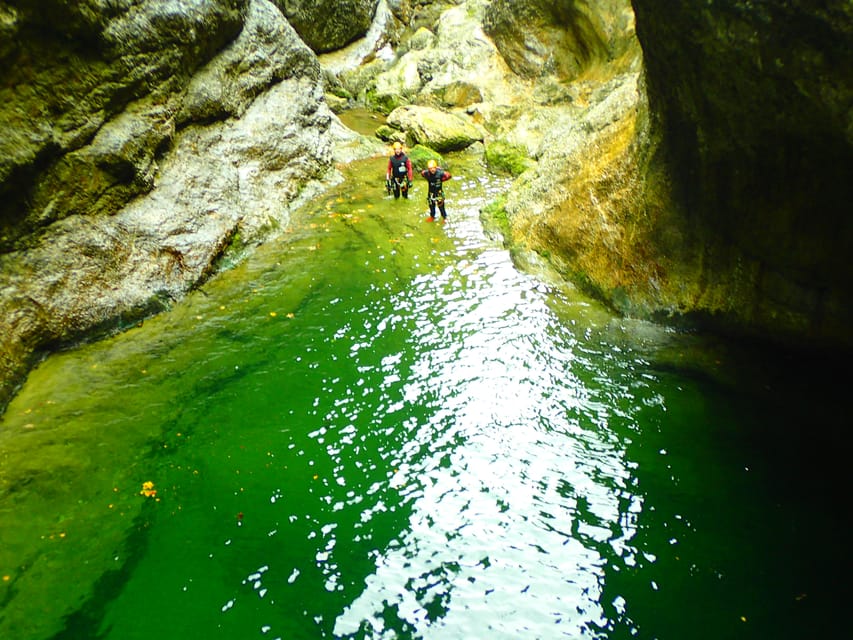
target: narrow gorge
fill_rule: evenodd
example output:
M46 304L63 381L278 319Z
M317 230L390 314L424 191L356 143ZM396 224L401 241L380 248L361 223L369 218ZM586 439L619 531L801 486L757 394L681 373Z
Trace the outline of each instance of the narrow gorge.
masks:
M476 126L487 159L513 158L517 181L497 207L509 220L508 243L544 256L567 277L623 314L687 327L775 341L786 347L848 350L851 346L849 288L851 134L851 6L830 1L814 9L793 1L771 8L730 1L672 12L641 0L488 2L359 1L315 3L226 0L211 2L51 2L40 8L9 0L0 4L0 57L3 63L0 151L0 313L2 402L6 404L35 361L57 348L123 328L163 309L252 246L286 226L291 208L335 180L334 162L381 153L382 148L342 127L333 112L358 107L385 113L409 104L433 107Z
M667 5L644 0L0 0L0 637L40 640L235 638L593 638L597 640L842 637L847 630L845 472L846 363L851 354L849 173L853 146L853 5L848 1L757 3L727 0ZM414 167L406 198L395 198L385 179L389 150L399 141ZM434 159L444 170L447 220L434 220L424 167Z

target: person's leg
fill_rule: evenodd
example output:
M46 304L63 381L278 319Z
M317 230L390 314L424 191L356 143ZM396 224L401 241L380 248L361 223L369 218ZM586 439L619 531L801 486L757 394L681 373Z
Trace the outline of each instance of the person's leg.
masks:
M400 184L395 180L394 183L394 198L397 199L400 197L400 192L401 192L400 188Z

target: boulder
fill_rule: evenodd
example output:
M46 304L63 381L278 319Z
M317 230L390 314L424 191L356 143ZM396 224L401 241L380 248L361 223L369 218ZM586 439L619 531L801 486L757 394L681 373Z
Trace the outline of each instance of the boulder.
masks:
M399 107L390 113L387 119L387 125L405 133L410 145L421 144L440 152L444 152L464 149L475 142L482 141L486 135L481 129L462 116L430 107L410 105Z
M276 4L306 44L318 54L339 49L365 35L372 24L378 0L274 0Z

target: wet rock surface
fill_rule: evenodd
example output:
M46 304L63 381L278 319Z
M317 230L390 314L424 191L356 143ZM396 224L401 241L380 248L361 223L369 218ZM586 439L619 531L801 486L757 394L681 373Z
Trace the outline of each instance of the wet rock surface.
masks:
M6 70L3 88L0 189L3 196L0 266L0 375L3 403L39 354L71 341L127 325L163 308L213 273L224 251L251 243L288 223L290 207L325 176L332 163L331 114L323 101L319 62L275 6L265 0L246 2L148 2L123 5L56 3L69 20L45 24L17 7L5 9L14 44L5 51Z

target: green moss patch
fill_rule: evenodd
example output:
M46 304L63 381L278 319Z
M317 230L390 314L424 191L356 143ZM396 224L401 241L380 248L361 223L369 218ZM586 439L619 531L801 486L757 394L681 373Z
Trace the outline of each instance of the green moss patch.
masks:
M487 145L485 149L485 160L487 165L492 171L517 176L532 166L533 162L528 156L525 149L519 145L512 144L502 140L495 140Z

